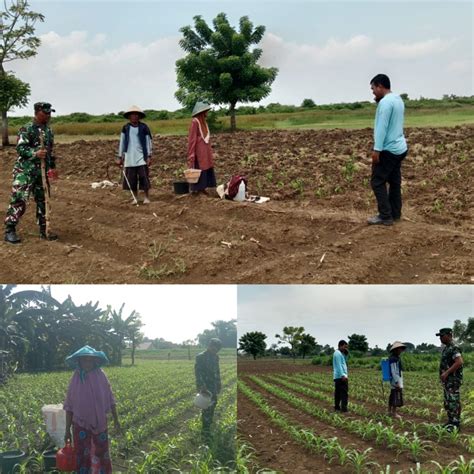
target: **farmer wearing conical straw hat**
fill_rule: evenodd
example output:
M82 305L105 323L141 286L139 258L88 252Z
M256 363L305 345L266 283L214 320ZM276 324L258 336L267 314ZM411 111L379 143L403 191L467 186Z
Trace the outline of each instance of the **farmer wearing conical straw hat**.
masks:
M74 437L74 443L77 453L77 472L103 473L107 474L112 473L112 466L109 451L109 446L107 426L107 413L112 413L116 430L120 433L120 425L116 409L116 402L108 380L101 367L109 362L104 353L86 345L65 359L68 365L75 370L70 382L65 402L63 407L66 412L66 425L65 442L71 442L71 426L73 427Z
M192 112L192 120L188 136L188 157L187 162L188 168L196 169L200 169L201 173L198 182L189 186L192 193L202 193L207 194L206 188L216 188L216 179L214 171L213 153L210 141L210 133L206 118L211 106L205 102L197 101Z
M388 415L401 420L401 416L396 413L397 408L403 406L403 383L402 364L400 358L401 353L406 350L406 345L399 341L395 341L390 348L389 366L390 368L390 379L391 389L388 406Z
M137 204L138 190L144 190L145 197L143 203L150 204L149 191L150 187L149 168L151 164L152 154L152 137L149 127L140 120L145 117L145 113L141 109L136 106L132 106L122 115L129 120L129 123L123 126L120 139L117 165L124 168L123 189L132 191L134 197L133 201Z

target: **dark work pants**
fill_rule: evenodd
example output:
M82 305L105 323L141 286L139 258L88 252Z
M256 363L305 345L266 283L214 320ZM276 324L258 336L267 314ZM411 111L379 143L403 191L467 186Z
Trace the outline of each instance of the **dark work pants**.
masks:
M202 410L202 433L205 440L208 441L210 440L211 432L211 427L212 423L217 402L217 395L213 393L211 398L212 402L208 409Z
M402 203L401 188L401 165L403 160L406 156L407 152L400 155L396 155L386 151L381 151L379 163L372 165L371 186L377 200L379 216L383 219L399 219L401 216Z
M338 410L347 411L348 401L348 379L344 380L340 378L334 380L335 384L335 391L334 395L335 399L335 409Z

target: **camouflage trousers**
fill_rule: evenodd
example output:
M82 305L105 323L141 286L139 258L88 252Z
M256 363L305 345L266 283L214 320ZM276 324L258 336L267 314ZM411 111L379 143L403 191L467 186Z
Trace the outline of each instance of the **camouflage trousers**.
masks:
M26 204L32 194L36 204L36 214L38 225L44 224L46 211L45 202L45 194L42 183L41 168L38 166L25 166L18 162L13 169L13 182L10 200L5 219L5 226L10 228L16 226L26 210Z
M460 385L456 383L446 383L443 385L444 395L444 407L447 413L449 424L459 425L460 421L461 413L460 390Z

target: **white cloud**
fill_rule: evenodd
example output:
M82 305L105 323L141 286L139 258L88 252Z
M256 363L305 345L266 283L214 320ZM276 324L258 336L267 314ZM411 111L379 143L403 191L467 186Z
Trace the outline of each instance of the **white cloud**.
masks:
M437 38L424 41L411 43L389 43L381 45L377 48L377 53L381 58L404 59L417 59L446 52L455 44L455 39L447 40L442 40Z

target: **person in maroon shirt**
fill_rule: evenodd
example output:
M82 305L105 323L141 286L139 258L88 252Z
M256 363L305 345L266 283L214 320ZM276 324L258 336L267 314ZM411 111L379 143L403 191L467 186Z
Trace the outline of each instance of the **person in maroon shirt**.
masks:
M200 193L208 194L206 188L216 188L216 180L214 171L213 154L210 142L210 131L206 120L207 114L211 107L208 103L198 101L195 105L192 114L193 117L189 131L188 140L188 158L187 160L188 168L200 169L201 173L198 182L190 185L190 191L195 194Z

